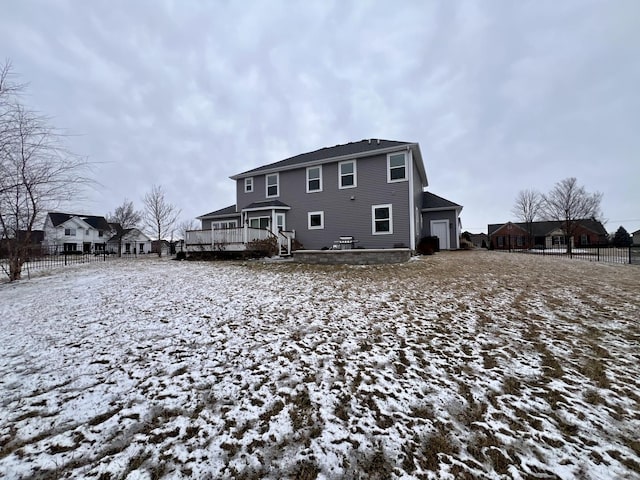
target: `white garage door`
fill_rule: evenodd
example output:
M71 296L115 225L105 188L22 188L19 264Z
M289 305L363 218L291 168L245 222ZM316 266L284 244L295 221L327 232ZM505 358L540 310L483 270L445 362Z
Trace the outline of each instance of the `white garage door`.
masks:
M430 221L431 235L439 237L439 247L441 250L445 250L449 249L450 242L449 239L449 220L439 220L435 221Z

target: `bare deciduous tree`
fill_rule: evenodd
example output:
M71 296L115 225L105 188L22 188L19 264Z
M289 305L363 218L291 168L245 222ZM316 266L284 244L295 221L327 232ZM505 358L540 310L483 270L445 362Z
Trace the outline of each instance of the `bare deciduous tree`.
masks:
M173 230L181 210L166 200L164 191L162 187L158 185L153 185L151 191L144 196L144 214L143 218L145 223L156 235L158 243L158 256L162 256L161 240L168 234L173 234Z
M0 70L0 225L9 265L1 265L11 281L21 278L22 267L29 253L32 232L36 223L48 210L57 208L60 203L72 199L89 180L86 176L88 165L87 161L71 153L65 148L62 134L51 126L47 118L29 110L19 102L18 94L23 86L10 82L11 66L8 61Z
M182 239L186 241L186 232L190 230L195 230L197 225L196 224L195 220L191 219L187 219L189 220L184 220L179 223L177 228L178 232Z
M114 213L109 212L107 215L108 222L117 223L124 229L134 228L139 226L143 217L142 212L135 210L133 202L125 198L122 204L115 209Z
M571 253L571 240L574 236L579 225L578 220L591 218L598 219L601 215L600 206L602 198L602 193L597 192L593 193L588 193L583 187L578 185L576 177L569 177L557 183L549 193L543 196L542 210L546 218L549 220L561 221L563 225L563 231L566 237L567 253Z
M124 230L138 227L142 220L142 212L135 210L133 202L125 198L122 204L115 209L114 213L109 212L106 217L110 223L116 223ZM121 231L116 232L119 236L118 255L122 256L122 246L123 240L122 236L123 232Z
M512 211L516 218L525 223L528 236L528 244L531 245L533 233L533 222L538 218L542 204L542 196L538 191L531 189L520 190L517 196Z

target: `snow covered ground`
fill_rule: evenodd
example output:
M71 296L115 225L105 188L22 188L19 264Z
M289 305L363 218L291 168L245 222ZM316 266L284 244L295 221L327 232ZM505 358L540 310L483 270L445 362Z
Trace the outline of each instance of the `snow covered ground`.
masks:
M618 479L640 477L640 267L491 252L453 252L387 266L303 266L290 263L198 263L151 259L98 263L64 269L26 281L0 286L0 478L242 478L297 479L414 478Z

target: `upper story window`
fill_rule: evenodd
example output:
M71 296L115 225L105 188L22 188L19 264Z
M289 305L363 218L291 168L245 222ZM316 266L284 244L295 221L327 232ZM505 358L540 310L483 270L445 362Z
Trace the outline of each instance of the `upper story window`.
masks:
M322 191L322 166L315 166L313 167L308 167L306 170L307 193L318 192Z
M404 152L391 154L387 155L388 165L388 182L394 182L403 181L407 180L407 174L406 155Z
M279 196L279 173L271 174L266 175L266 197L275 197Z
M76 236L76 229L74 228L65 228L65 236Z
M90 234L90 230L88 229L86 229L85 232L86 235L89 235Z
M244 192L247 193L253 192L253 177L249 177L244 179Z
M104 235L104 231L100 230L98 233L98 235L99 237L103 237Z
M372 234L376 235L385 234L393 234L392 204L384 204L382 205L372 205Z
M338 186L340 189L349 188L353 188L357 186L357 181L356 160L350 160L338 163Z

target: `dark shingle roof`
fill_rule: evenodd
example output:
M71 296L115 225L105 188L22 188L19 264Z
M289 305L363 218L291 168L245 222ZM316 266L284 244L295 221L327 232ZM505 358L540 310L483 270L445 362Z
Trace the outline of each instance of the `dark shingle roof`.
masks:
M239 214L236 210L236 204L230 206L211 212L210 212L195 218L200 219L218 217L225 217L237 215L239 216Z
M360 141L323 148L310 152L301 154L273 163L240 173L231 177L233 179L238 178L262 171L289 167L301 164L339 157L354 155L408 145L413 145L415 142L407 142L377 139L366 139Z
M250 204L243 208L243 210L250 209L266 208L279 207L290 208L290 206L284 203L279 200L270 200L268 201L264 201L254 202Z
M422 209L452 209L461 208L461 206L455 203L429 192L423 192Z
M555 230L561 229L563 225L563 221L540 221L531 223L531 228L533 236L546 236ZM582 227L592 231L599 235L607 235L606 229L604 227L601 222L593 219L584 219L580 220L576 220ZM488 225L488 234L491 235L496 232L500 228L507 224L505 223L501 224L492 224ZM512 222L512 224L527 232L527 223L518 222Z
M54 226L57 226L67 221L73 217L77 217L81 219L88 224L94 228L100 230L111 230L110 226L106 219L102 216L94 216L86 215L70 214L58 212L51 212L48 214Z

